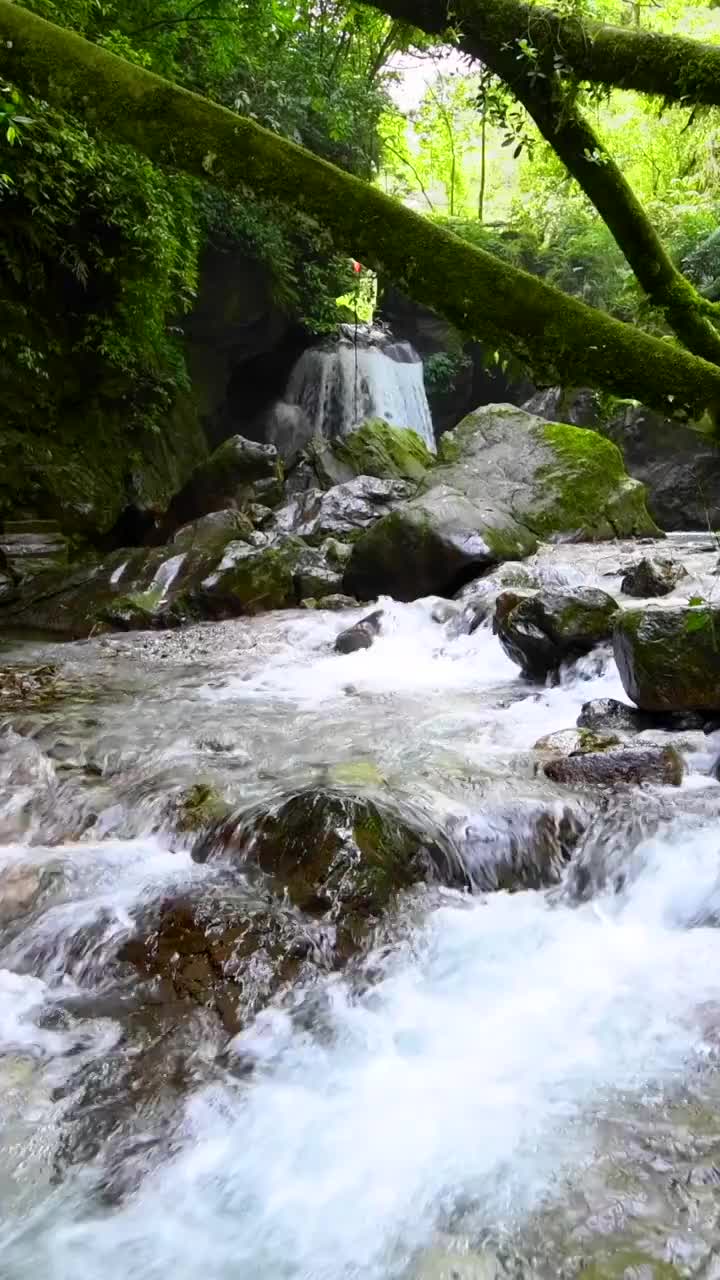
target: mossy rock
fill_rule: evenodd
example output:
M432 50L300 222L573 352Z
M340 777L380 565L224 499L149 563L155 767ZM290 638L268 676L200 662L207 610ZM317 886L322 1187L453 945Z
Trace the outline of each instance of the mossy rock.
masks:
M178 831L184 833L196 833L209 828L226 818L230 812L230 807L215 786L208 782L198 782L181 791L174 801L172 805L175 817L175 825Z
M652 606L624 611L617 617L613 640L615 657L622 682L628 696L644 711L699 711L720 712L720 606L702 604L675 608Z
M618 607L614 599L602 590L579 588L571 592L542 591L530 596L510 591L502 593L497 599L494 621L494 629L506 654L520 666L523 674L530 679L544 680L549 675L557 672L562 664L577 659L611 638L614 620Z
M234 852L241 854L244 864L261 870L296 907L312 916L336 920L350 950L357 946L372 921L376 920L400 891L424 880L445 880L460 885L465 879L436 833L425 830L418 822L378 801L341 788L319 787L295 793L278 804L274 810L248 818L246 813L221 824L194 848L193 856L200 861Z
M193 599L200 612L212 616L233 616L258 613L289 607L299 602L296 585L296 573L308 551L307 545L299 538L290 537L263 547L255 547L244 542L232 542L226 548L222 560L193 593Z
M676 1267L669 1263L657 1259L642 1251L631 1249L618 1250L611 1258L593 1262L579 1272L578 1280L680 1280L680 1273Z
M397 478L420 482L437 461L418 434L412 429L393 426L381 419L372 419L363 423L348 434L329 443L325 447L335 460L346 467L351 475L367 475L382 478ZM323 450L315 443L314 453L322 467Z
M465 493L483 511L504 510L542 540L559 535L573 535L586 540L661 534L647 512L644 487L627 475L619 448L593 430L548 422L511 405L488 405L467 416L453 431L443 436L439 449L440 465L427 484L446 483Z

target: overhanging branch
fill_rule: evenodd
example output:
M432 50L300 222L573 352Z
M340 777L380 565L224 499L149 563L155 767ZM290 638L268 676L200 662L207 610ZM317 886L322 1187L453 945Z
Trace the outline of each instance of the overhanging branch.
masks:
M669 344L627 326L453 236L372 187L226 109L176 86L5 0L0 0L0 73L23 89L79 114L117 140L132 145L156 161L236 191L251 190L301 208L329 229L340 247L387 274L410 295L441 312L463 331L498 345L510 346L541 380L569 385L586 384L638 399L664 412L681 407L695 417L720 409L720 369Z

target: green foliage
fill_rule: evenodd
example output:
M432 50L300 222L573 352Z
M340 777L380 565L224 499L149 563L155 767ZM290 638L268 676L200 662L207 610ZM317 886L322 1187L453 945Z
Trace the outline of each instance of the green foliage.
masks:
M424 363L424 378L426 390L430 393L447 393L454 389L458 375L472 363L464 353L444 351L436 353L427 358Z

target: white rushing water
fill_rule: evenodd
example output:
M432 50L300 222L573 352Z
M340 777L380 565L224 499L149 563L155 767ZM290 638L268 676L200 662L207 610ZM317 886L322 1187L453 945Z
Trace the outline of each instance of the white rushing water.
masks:
M113 983L102 958L119 938L132 936L139 908L163 895L212 884L213 873L157 836L42 844L19 838L0 854L0 873L49 876L43 902L0 948L0 1260L2 1280L166 1280L385 1280L580 1275L582 1253L630 1222L643 1247L688 1269L713 1252L716 1228L668 1208L674 1163L685 1159L689 1121L672 1125L673 1110L697 1090L712 1113L720 1014L720 788L706 773L720 746L717 733L699 745L686 734L690 775L679 796L668 789L659 797L669 813L652 836L622 850L625 882L580 904L562 888L467 897L445 890L374 963L370 984L333 974L293 1004L268 1008L230 1042L223 1060L172 1101L172 1142L113 1203L92 1194L103 1153L52 1184L47 1174L63 1109L52 1090L74 1082L80 1066L123 1044L112 1009L56 1025L47 1012ZM113 786L150 784L154 769L182 776L210 730L223 743L220 766L247 799L336 763L372 758L390 782L479 821L488 810L488 787L502 786L518 802L535 783L523 762L539 735L574 723L583 701L623 694L613 662L588 663L554 689L524 687L487 627L460 637L431 620L431 603L385 604L383 632L371 649L340 658L328 646L349 616L285 615L162 638L118 637L65 648L65 663L103 674L109 685L82 730L65 719L62 739L106 762ZM532 1250L537 1261L509 1274L489 1249L488 1237ZM65 794L57 763L32 773L23 756L24 777L55 798L38 820ZM551 576L584 575L575 548L554 555ZM109 831L124 791L112 789L103 821ZM699 816L682 807L702 790L708 805ZM215 1049L197 1039L189 1050L213 1064ZM712 1121L702 1120L703 1151L712 1150ZM581 1231L571 1210L576 1194L585 1200ZM601 1193L596 1184L609 1150L611 1171ZM150 1140L140 1120L136 1143Z
M350 326L345 326L346 332L333 346L310 348L301 355L292 372L285 395L285 401L303 408L314 432L328 438L346 435L366 419L381 418L393 426L413 428L433 454L436 448L432 421L424 385L423 363L409 343L389 341L383 333L360 325L357 335Z

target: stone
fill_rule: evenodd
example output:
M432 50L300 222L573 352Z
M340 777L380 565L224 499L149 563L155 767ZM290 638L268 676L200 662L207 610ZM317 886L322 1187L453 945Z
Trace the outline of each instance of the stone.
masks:
M509 657L520 666L523 675L531 679L542 680L557 672L563 663L575 660L610 638L617 605L613 598L601 590L578 588L571 592L542 591L532 596L521 596L515 592L506 592L498 596L493 626L503 648Z
M442 438L438 456L441 464L430 476L426 485L444 484L454 487L478 504L490 525L500 511L543 540L559 535L572 535L587 541L657 534L657 528L647 512L643 487L626 474L619 449L594 432L561 423L547 422L512 405L487 405L475 411Z
M171 502L163 526L166 533L209 513L229 509L240 509L248 503L258 503L271 507L278 505L282 497L283 468L275 447L235 435L224 441L207 460L197 466L184 486Z
M614 730L624 732L638 732L647 727L646 718L636 708L611 698L593 700L583 704L576 723L578 728L595 731Z
M332 596L341 593L343 584L343 569L330 563L327 542L320 547L307 546L298 554L294 574L295 595L297 599L312 598L318 601L327 596ZM334 555L331 548L330 556Z
M633 746L623 746L606 750L585 752L551 760L543 766L543 772L548 779L561 784L612 786L627 784L655 783L662 785L681 786L685 766L675 748L649 745L643 747Z
M412 494L414 487L406 481L362 476L324 491L312 489L298 495L277 512L273 528L277 535L293 533L311 542L321 543L328 538L344 541L353 539Z
M335 484L358 475L402 479L419 482L435 464L436 459L416 432L410 429L391 425L382 419L373 419L363 422L350 433L328 441L318 437L313 440L310 450L310 455L321 483Z
M230 617L289 607L297 603L296 573L308 551L307 545L299 538L286 538L262 547L254 547L242 542L233 542L228 545L220 562L193 592L193 602L203 615L218 617Z
M646 711L697 711L714 713L720 711L720 605L703 605L675 607L649 606L623 611L616 619L613 640L615 658L625 692L640 709Z
M489 405L477 410L439 441L439 464L422 480L419 493L378 522L356 541L346 577L346 589L366 600L385 593L404 601L431 594L452 595L470 580L506 560L521 560L536 551L539 539L564 536L593 540L658 533L646 509L642 487L626 475L618 449L592 431L545 422L510 405Z
M377 610L340 633L336 638L334 646L335 651L341 654L348 654L371 647L374 640L381 632L384 610Z
M193 549L220 553L229 542L250 537L255 529L253 523L247 514L241 513L234 509L225 509L212 512L179 528L172 538L172 544L179 550L188 550Z
M407 601L431 595L452 595L467 581L478 576L505 558L521 558L535 550L537 543L527 531L509 521L501 533L497 527L486 535L478 529L482 524L477 507L455 489L438 486L402 505L376 524L355 543L345 576L345 588L360 599L371 600L384 593L398 600Z
M421 829L378 800L342 789L318 787L297 792L281 801L274 809L251 818L243 811L200 839L192 851L196 861L239 856L244 869L261 871L277 894L311 917L335 922L338 933L336 946L343 957L355 952L367 936L368 926L388 907L400 891L422 881L441 881L461 888L467 883L463 871L438 832Z
M597 733L583 727L561 730L545 735L536 742L533 749L545 753L550 753L556 756L564 757L593 752L602 751L614 746L620 745L621 740L616 734L606 733Z
M626 595L641 598L661 597L670 594L687 573L683 565L669 559L651 558L643 558L627 570L621 582L621 592Z
M169 813L178 832L195 834L214 825L228 816L231 810L228 804L214 785L208 782L198 782L182 790L173 800L169 808Z
M306 598L301 600L301 607L308 609L320 609L334 611L343 611L349 609L356 608L358 603L356 599L341 593L324 596L319 600L312 597Z
M498 803L488 797L479 812L469 817L451 819L449 831L453 844L458 850L469 885L475 892L510 891L545 888L559 883L586 824L586 816L578 805L563 805L532 795L514 795L511 802L504 800Z

